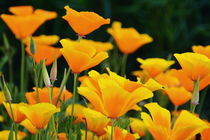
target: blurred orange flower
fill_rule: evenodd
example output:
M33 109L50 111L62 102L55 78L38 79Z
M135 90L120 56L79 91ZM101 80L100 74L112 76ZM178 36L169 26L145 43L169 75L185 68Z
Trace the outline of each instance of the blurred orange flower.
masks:
M170 100L171 100L174 105L179 106L184 104L190 100L192 96L192 93L186 90L185 88L181 87L169 87L171 88L166 88L165 90L167 94L168 95Z
M36 47L36 53L33 55L30 50L30 37L23 39L24 44L26 44L26 51L29 55L34 57L35 62L40 63L40 61L46 59L45 64L48 65L52 64L56 56L57 60L61 55L60 48L58 48L52 47L52 45L57 43L59 39L60 38L56 35L48 35L50 36L44 35L39 35L41 36L37 36L33 37Z
M68 140L66 136L66 133L59 133L58 136L58 140Z
M50 103L50 99L48 91L48 88L46 87L44 88L40 88L38 89L39 97L40 102ZM35 89L35 87L33 92L27 92L25 95L27 100L29 104L36 104L37 102L36 103L37 95ZM52 104L54 104L55 105L58 98L60 92L60 88L58 87L53 87L52 100ZM60 99L63 102L68 100L72 97L72 93L67 90L64 90L61 95ZM61 102L59 101L57 105L58 108L61 104Z
M128 111L132 109L136 109L137 108L136 103L146 99L150 98L154 95L153 94L149 89L144 87L139 83L128 80L123 77L119 76L113 72L109 71L110 75L109 77L107 74L101 74L101 76L98 72L94 71L89 72L89 78L84 78L81 84L81 85L78 89L79 94L83 95L86 99L90 101L96 111L98 111L111 118L115 118L119 117L123 115Z
M0 140L8 140L9 139L10 131L11 130L3 130L1 131L0 132ZM27 136L25 132L19 131L18 130L17 135L18 140L22 140L23 139ZM15 132L13 132L13 137L15 134Z
M193 137L204 129L209 128L207 124L194 115L185 110L183 110L177 118L172 129L171 126L172 128L171 120L171 116L169 111L164 108L163 108L156 103L150 103L145 105L145 106L149 111L151 115L151 116L148 114L144 112L141 113L141 117L147 128L154 138L156 140L187 140Z
M2 14L1 17L3 20L12 31L15 34L16 38L21 39L31 36L37 29L40 26L46 21L54 18L58 15L54 12L47 11L40 9L33 10L33 7L31 6L16 6L8 8L10 9L8 10L15 15Z
M74 41L67 39L63 39L60 41L63 47L62 49L59 49L66 60L73 73L79 73L90 68L95 66L102 62L102 61L108 57L108 53L106 52L96 52L96 49L91 45L93 44L89 44L82 42Z
M174 64L174 61L170 61L160 58L149 58L144 60L140 58L137 58L137 60L140 64L141 62L140 68L145 71L148 75L148 76L153 78L162 72L166 71L170 66Z
M193 52L205 55L206 56L210 59L210 45L204 46L199 45L196 45L192 46L192 48Z
M25 119L25 115L21 112L20 113L20 108L24 106L26 106L28 105L22 102L21 103L15 104L11 104L12 109L14 117L14 122L19 123ZM9 114L9 116L12 120L12 115L9 105L9 103L3 102L4 105L8 114Z
M191 80L196 81L199 77L200 79L200 81L204 79L209 77L210 73L210 59L206 56L201 54L193 53L187 52L189 53L175 54L174 55L181 66L185 75L187 75Z
M63 17L77 34L81 36L84 36L92 32L100 27L105 24L109 24L110 23L110 19L105 19L97 14L93 12L85 12L87 11L77 12L77 11L73 9L68 6L63 7L66 9L66 15L64 16Z
M31 134L36 134L38 131L34 125L33 127L33 124L27 119L24 120L19 124L25 127Z
M125 54L130 54L136 51L136 50L144 45L149 43L153 41L153 39L147 34L141 34L136 31L136 29L132 28L124 28L120 27L122 26L120 22L115 22L111 25L113 26L107 30L109 34L111 34L114 39L116 42L118 46L120 51Z
M60 111L60 109L53 105L48 103L39 103L37 104L25 106L20 107L20 110L33 125L34 126L38 129L44 129L47 125L53 114Z

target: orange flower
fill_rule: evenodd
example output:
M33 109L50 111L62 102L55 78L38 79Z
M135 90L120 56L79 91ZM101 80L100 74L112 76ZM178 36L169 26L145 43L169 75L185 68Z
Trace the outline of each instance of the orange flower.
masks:
M171 128L171 116L169 111L163 108L156 103L150 103L145 105L145 106L149 111L151 115L151 116L148 114L144 112L141 113L141 116L147 128L154 138L156 140L187 140L191 138L203 130L210 127L204 122L197 117L185 110L183 110L177 118L174 124L173 128Z
M61 55L60 48L58 48L52 47L52 45L57 43L59 39L60 38L56 35L51 35L47 36L45 35L41 35L39 36L33 37L36 47L36 52L33 56L32 53L30 51L30 37L27 38L22 41L26 44L26 50L29 55L34 57L35 62L40 63L40 61L45 59L46 60L45 63L47 65L49 65L53 63L55 56L58 59Z
M114 39L116 42L118 46L120 51L125 54L130 54L136 51L136 50L144 45L149 43L153 41L153 39L147 34L141 34L136 31L136 29L132 28L124 28L120 27L122 26L120 22L115 22L112 24L112 28L110 28L107 30L109 34L111 34Z
M25 127L31 134L36 134L38 132L35 126L33 126L33 124L27 119L24 120L19 124Z
M136 103L137 103L145 99L152 98L153 94L150 90L144 87L139 83L128 80L110 71L109 70L110 77L106 74L101 74L101 75L95 71L88 72L90 77L88 78L83 79L83 80L80 87L78 88L78 92L90 101L96 111L98 111L111 118L115 118L119 117L123 115L128 111L132 109L136 108Z
M0 140L8 140L9 138L10 130L2 130L4 131L0 131ZM18 140L21 140L25 138L26 137L26 133L24 132L18 131L17 136ZM15 134L15 132L13 132L13 137Z
M60 111L60 109L57 109L54 105L47 103L39 103L37 104L25 106L20 107L20 110L32 124L34 126L38 129L44 129L48 123L51 118L51 116L55 113Z
M84 36L92 32L97 29L101 26L105 24L109 24L110 23L110 19L105 19L97 14L93 12L78 12L68 6L63 7L66 9L66 15L64 16L63 17L77 34L81 36Z
M190 53L174 54L174 55L178 61L182 68L184 73L192 80L195 81L199 78L200 78L200 81L204 79L209 77L210 73L210 59L204 55L195 53L192 53L188 52Z
M50 103L50 99L48 89L47 87L43 88L42 89L40 88L38 89L39 97L40 102ZM35 89L35 87L33 92L28 92L24 95L26 95L26 98L29 104L36 104L37 102L36 103L37 95ZM58 98L60 92L60 88L56 87L53 87L52 102L55 105ZM61 101L65 101L69 100L72 96L72 93L67 90L64 90L60 97ZM57 105L57 107L59 107L61 103L60 100Z
M148 73L149 76L153 78L154 77L168 69L173 63L174 65L174 61L170 61L160 58L149 58L144 60L140 58L137 58L137 60L140 64L141 62L141 64L140 68L144 70L144 71Z
M193 52L205 55L206 56L210 59L210 45L204 46L198 45L194 45L196 46L192 46L192 48Z
M0 92L0 106L5 100L4 93L1 91Z
M210 123L206 121L205 120L206 123L209 127L209 128L208 128L204 130L200 133L201 135L201 139L204 140L209 140L210 137Z
M90 68L95 66L102 62L102 61L108 57L108 56L107 52L96 52L96 49L90 44L89 44L82 42L74 41L67 39L63 39L60 41L63 47L64 48L60 49L62 54L66 60L73 73L79 73Z
M22 102L18 104L11 104L14 117L14 122L19 123L25 119L25 115L24 114L20 112L20 108L24 106L27 106L27 104L26 104ZM12 115L9 105L9 103L7 103L3 102L4 106L5 106L6 110L8 113L11 119L12 119Z
M145 135L146 129L145 125L142 120L135 118L129 118L130 122L131 120L130 127L132 131L132 132L137 133L139 133L137 134L141 137Z
M184 104L190 100L192 96L191 92L187 91L185 88L181 87L169 87L171 88L166 88L165 90L167 94L168 95L170 100L171 100L174 105L179 106Z
M58 140L68 140L66 136L66 133L59 133L58 136Z
M14 14L15 15L12 15L2 14L1 17L3 20L8 26L12 31L15 34L16 38L21 39L31 36L37 29L40 25L41 25L46 21L54 18L58 15L54 12L47 11L39 9L38 9L34 11L32 6L17 6L13 7L10 7L9 10L10 12Z

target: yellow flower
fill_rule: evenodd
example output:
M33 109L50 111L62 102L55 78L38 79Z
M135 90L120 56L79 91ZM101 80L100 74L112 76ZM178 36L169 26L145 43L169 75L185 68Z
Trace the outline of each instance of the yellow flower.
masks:
M38 129L44 129L48 123L51 118L51 116L55 113L60 111L60 109L57 109L56 106L48 103L37 103L39 104L30 105L21 107L20 110L33 125L34 126Z
M0 131L0 140L8 140L10 132L10 130L2 130L4 131ZM18 140L21 140L25 138L26 137L26 133L24 132L18 131ZM13 137L15 134L15 132L13 132ZM15 140L15 138L13 139Z
M31 134L36 134L38 132L35 126L33 126L33 124L27 119L24 120L19 124L25 127Z
M0 117L0 122L4 122L4 118L1 114Z
M4 93L1 91L0 92L0 106L5 100Z
M130 122L131 120L130 127L133 133L139 133L137 134L141 137L145 135L146 128L145 125L142 120L135 118L129 118Z
M177 118L172 129L171 126L172 128L171 120L171 116L169 111L163 108L156 103L150 103L145 105L145 106L149 111L151 115L151 116L148 114L144 112L141 113L141 117L147 128L154 138L156 140L187 140L191 138L203 130L210 127L206 124L206 123L184 109Z
M192 46L192 48L193 52L205 55L206 56L210 59L210 45L204 46L199 45L196 45Z
M104 59L108 58L108 56L107 52L96 52L96 50L94 46L93 47L91 43L89 44L85 43L87 42L82 42L74 41L67 39L63 39L60 41L63 47L64 48L60 49L62 54L66 60L73 73L79 73L90 68L95 66L102 62Z
M149 58L144 60L140 58L137 58L137 60L140 64L141 62L140 68L146 71L151 78L152 76L152 78L156 76L162 72L166 71L173 63L174 65L174 61L170 61L160 58Z
M101 26L105 24L109 24L110 23L110 19L105 19L97 14L93 12L85 12L87 11L78 12L68 6L63 7L66 9L66 15L64 16L63 17L77 34L81 36L84 36L92 32L97 29Z
M119 76L116 74L110 71L109 72L110 75L105 74L101 74L101 76L98 72L94 71L89 72L90 77L83 79L83 80L80 87L78 88L78 92L88 100L89 100L94 107L94 110L98 111L111 118L115 118L119 117L123 115L128 111L132 109L136 108L136 103L140 102L141 101L152 97L153 93L148 89L144 87L139 83L131 81Z
M99 112L93 110L88 108L84 109L83 108L84 119L85 117L86 126L90 131L94 132L97 136L101 136L105 134L107 132L104 129L108 124L110 121L110 119L109 119L105 116Z
M171 100L174 105L179 106L184 104L190 100L192 96L192 93L186 90L185 88L181 87L169 87L171 88L166 88L165 90L167 94L168 95L170 100Z
M33 10L33 7L31 6L15 6L9 8L9 11L15 15L12 15L2 14L1 17L3 20L12 31L18 39L22 39L30 36L36 31L38 27L42 25L45 21L55 18L58 15L54 12L47 11L40 9Z
M193 53L187 52L189 53L175 54L174 55L181 66L183 70L183 71L191 80L196 81L199 77L200 79L201 80L207 78L210 74L210 59L204 55L195 53Z
M112 28L110 28L107 30L109 34L111 34L115 41L116 41L117 45L118 46L120 51L125 54L130 54L136 51L136 50L144 45L149 43L153 41L153 39L147 34L141 34L136 31L136 29L132 28L124 28L120 27L122 26L120 22L115 22L112 24Z
M34 57L35 62L40 63L40 61L46 59L45 64L48 65L52 64L56 56L57 60L61 55L60 48L58 48L52 47L52 45L57 43L59 39L60 38L56 35L48 35L50 36L45 35L41 35L39 36L34 36L33 38L36 45L36 53L33 55L30 50L30 37L23 39L24 44L26 44L26 50L29 55Z
M25 115L20 111L20 108L24 106L26 106L28 105L22 102L21 103L15 104L11 104L12 109L14 117L14 122L19 123L25 119ZM8 114L12 120L12 115L9 105L9 103L3 102L4 105L8 113Z

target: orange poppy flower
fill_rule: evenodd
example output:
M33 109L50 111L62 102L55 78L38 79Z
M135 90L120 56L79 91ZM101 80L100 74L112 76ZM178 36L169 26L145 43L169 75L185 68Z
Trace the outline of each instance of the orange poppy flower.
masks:
M185 75L187 75L191 80L196 81L199 77L200 79L201 80L207 78L210 74L210 59L206 56L201 54L193 53L187 52L189 53L175 54L174 55L181 66Z
M90 131L94 132L97 136L101 136L105 134L107 132L104 129L108 124L110 121L110 119L109 119L105 116L99 112L93 110L88 108L84 108L86 109L83 109L83 113L86 124L86 126Z
M173 69L173 75L178 78L182 86L189 91L192 92L194 87L194 81L188 77L182 69L178 70ZM208 86L210 83L210 75L206 76L205 78L201 79L200 78L199 90L201 90Z
M141 64L140 68L144 70L146 72L147 72L148 75L153 78L154 77L168 69L170 66L174 64L174 61L170 61L160 58L149 58L144 60L140 58L137 58L137 60L140 64L141 62Z
M63 39L60 41L63 47L64 48L60 49L62 54L66 60L73 73L79 73L90 68L95 66L102 62L102 61L108 57L108 56L107 52L96 52L96 50L91 44L87 44L83 42L74 41L67 39Z
M136 31L136 29L132 28L124 28L120 27L122 26L120 22L115 22L112 24L112 28L110 28L107 30L109 34L111 34L115 41L116 41L117 45L118 46L120 51L125 54L130 54L136 51L136 50L144 45L149 43L153 41L153 39L147 34L141 34Z
M201 135L201 139L204 140L209 140L210 137L210 123L206 121L205 120L206 123L209 127L209 128L205 129L200 133Z
M8 140L9 138L10 130L2 130L4 131L0 131L0 140ZM27 136L25 132L19 131L18 130L17 136L18 140L22 140L23 139ZM13 137L15 134L15 132L13 132Z
M14 122L19 123L25 119L25 115L24 114L20 112L20 108L24 106L27 106L27 104L26 104L22 102L18 104L11 104L14 117ZM12 119L12 115L9 105L9 103L3 102L3 103L10 118Z
M41 25L46 21L54 18L58 15L54 12L52 12L39 9L35 10L34 11L32 6L16 6L14 7L10 7L9 10L10 12L14 14L15 15L12 15L2 14L1 17L3 20L15 35L17 37L15 38L22 39L31 36L37 29L40 25Z
M113 72L109 71L110 75L109 77L107 74L101 74L101 75L95 71L92 71L88 73L90 77L83 80L80 87L78 89L79 94L83 95L87 100L89 100L94 107L94 110L98 111L111 118L115 118L119 117L123 115L128 111L132 109L136 108L136 103L137 103L145 99L152 98L153 94L150 90L144 87L139 83L131 81L119 76Z
M48 91L48 88L47 87L43 88L42 89L40 88L38 89L39 97L40 102L50 103L50 99ZM36 104L37 102L36 103L37 95L35 89L35 87L33 92L28 92L24 95L26 95L26 98L29 104ZM55 105L58 98L60 92L60 88L58 87L53 87L52 101L52 105L53 104ZM60 98L63 102L68 100L72 97L72 93L67 90L64 90L63 93L62 93ZM60 100L57 105L58 108L61 104Z
M194 115L189 112L185 110L183 110L177 118L174 124L173 128L171 128L172 123L171 122L171 116L169 111L164 108L163 108L156 103L150 103L145 105L145 106L149 111L151 115L151 116L148 114L144 112L141 113L141 117L147 128L150 133L151 133L155 140L187 140L193 137L200 132L205 129L210 127L206 124L206 123Z
M36 47L36 53L33 55L30 50L30 37L23 40L23 43L26 44L26 52L31 56L33 56L36 63L40 63L40 61L46 59L45 64L48 65L52 64L56 56L57 60L61 55L60 48L58 48L52 47L52 45L57 43L59 39L60 38L56 35L51 35L47 36L45 35L41 35L39 36L33 37Z
M66 133L59 133L58 136L58 140L68 140L66 136Z
M77 34L81 36L84 36L92 32L100 27L105 24L109 24L110 23L110 19L105 19L97 14L93 12L87 12L81 11L83 12L77 12L77 11L73 9L68 6L63 7L66 9L66 15L64 16L63 17Z
M20 107L20 110L32 124L34 126L38 129L44 129L47 125L53 114L60 111L60 109L53 105L48 103L39 103L37 104L25 106Z
M185 88L181 87L169 87L171 88L166 88L165 90L167 94L168 95L170 100L171 100L174 105L179 106L184 104L190 100L192 96L192 93L186 90Z
M38 131L34 125L33 127L33 124L27 119L24 120L19 124L25 127L31 134L36 134Z
M146 129L145 125L142 120L135 118L129 118L130 122L131 120L130 127L133 133L139 133L137 134L141 137L145 135Z
M192 46L192 48L193 52L205 55L206 56L210 59L210 45L204 46L199 45L196 45Z

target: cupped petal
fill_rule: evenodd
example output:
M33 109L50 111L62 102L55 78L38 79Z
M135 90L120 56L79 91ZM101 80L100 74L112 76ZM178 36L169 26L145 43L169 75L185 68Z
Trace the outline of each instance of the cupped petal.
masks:
M31 6L14 6L12 7L11 8L10 6L9 11L15 15L20 16L24 16L31 15L33 12L33 7Z

